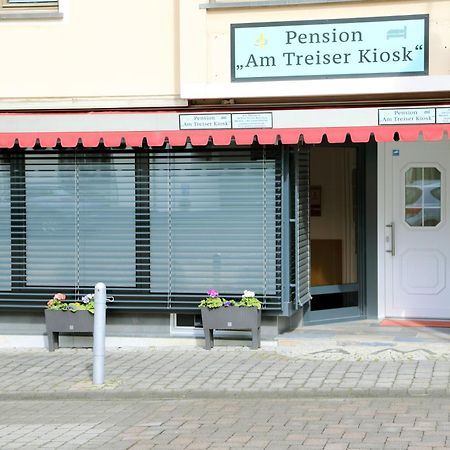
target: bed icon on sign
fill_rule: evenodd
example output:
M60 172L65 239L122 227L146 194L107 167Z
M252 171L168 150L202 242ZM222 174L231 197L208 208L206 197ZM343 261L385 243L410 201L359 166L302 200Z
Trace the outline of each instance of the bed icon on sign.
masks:
M386 35L386 39L388 40L394 38L402 38L406 39L407 35L407 28L405 25L403 28L397 29L391 29L387 31Z

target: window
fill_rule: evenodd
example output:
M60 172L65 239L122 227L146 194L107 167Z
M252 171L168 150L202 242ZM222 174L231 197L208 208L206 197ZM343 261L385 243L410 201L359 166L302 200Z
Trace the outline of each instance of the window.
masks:
M158 291L168 291L174 293L204 293L213 288L224 294L237 295L245 289L250 289L264 295L274 295L276 291L275 233L276 165L274 160L257 159L250 161L242 156L232 154L229 150L209 158L197 155L158 158L150 160L150 238L150 274L152 287Z
M0 158L0 308L14 306L39 308L56 292L64 292L71 301L91 291L99 280L106 284L109 295L115 298L112 309L167 311L188 314L198 312L197 305L209 288L216 288L223 294L238 298L244 289L255 290L269 311L279 311L281 307L281 161L275 148L258 148L232 151L217 149L193 153L165 149L139 150L79 149L4 151Z
M407 170L405 174L405 221L412 227L436 227L441 221L441 173L436 167L412 167Z
M10 186L10 166L6 156L0 155L0 290L10 290L11 286L11 209Z
M288 0L210 0L207 2L200 3L200 9L243 8L255 8L268 7L287 6L285 5L293 6L326 3L343 3L349 0ZM355 0L350 0L351 1L357 1Z
M59 4L58 0L1 0L0 5L0 12L3 13L6 18L10 15L19 18L23 15L46 14L54 15L55 13L59 13Z
M56 0L55 1L49 0L3 0L3 6L8 7L57 7L58 5L58 1Z
M61 154L55 157L29 155L26 166L27 285L32 286L54 285L84 287L94 286L99 280L109 286L135 287L135 277L135 235L134 160L128 157L83 155L77 156Z

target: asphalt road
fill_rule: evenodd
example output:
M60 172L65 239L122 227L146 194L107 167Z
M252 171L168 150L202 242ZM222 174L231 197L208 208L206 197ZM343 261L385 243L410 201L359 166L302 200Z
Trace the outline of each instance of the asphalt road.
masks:
M110 399L106 400L13 400L0 402L0 446L1 450L16 449L176 449L222 449L270 449L274 450L293 449L389 449L430 450L450 448L450 399L405 397L397 398L345 398L265 399L262 393L260 399L233 398L142 400Z

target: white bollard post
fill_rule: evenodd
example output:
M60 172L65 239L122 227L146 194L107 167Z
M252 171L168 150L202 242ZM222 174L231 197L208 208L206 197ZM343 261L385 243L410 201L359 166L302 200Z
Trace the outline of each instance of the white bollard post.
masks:
M93 384L98 385L104 384L104 369L105 347L106 310L106 285L100 282L95 285L95 290L94 299L95 303L94 324L94 331L93 335L94 339L93 350Z

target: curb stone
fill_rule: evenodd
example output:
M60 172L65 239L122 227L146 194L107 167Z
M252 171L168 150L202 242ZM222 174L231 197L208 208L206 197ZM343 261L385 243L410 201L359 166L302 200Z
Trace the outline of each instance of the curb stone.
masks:
M386 398L390 397L401 398L450 398L450 390L441 389L379 389L375 388L361 389L352 389L333 388L329 390L325 389L272 390L268 391L241 390L237 391L216 390L212 391L195 390L165 391L156 390L152 391L133 390L127 391L95 390L91 391L31 392L0 393L0 401L34 401L77 400L93 400L97 401L134 399L145 400L214 399L300 399L304 398L339 399L364 398Z

